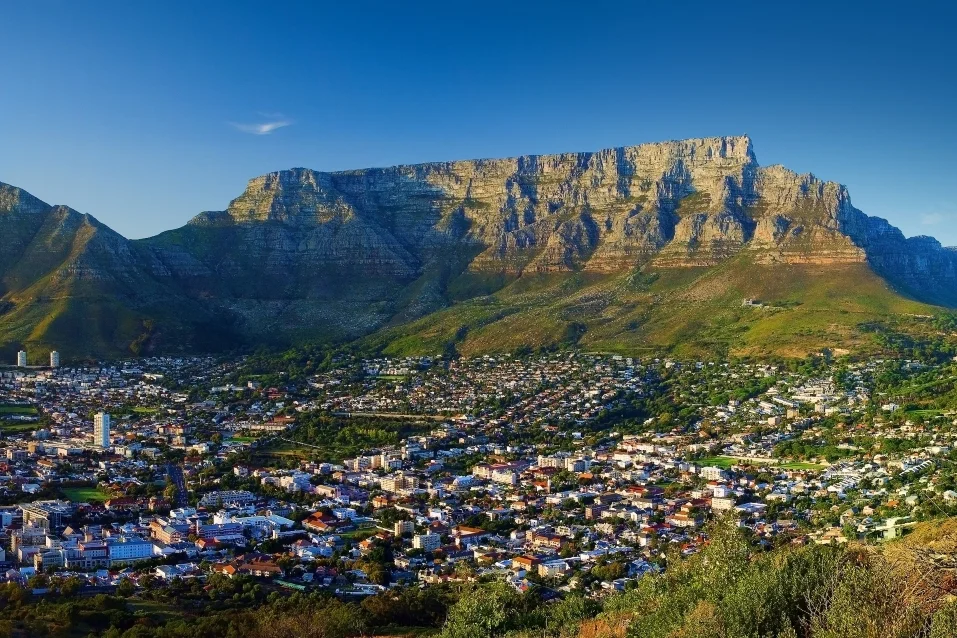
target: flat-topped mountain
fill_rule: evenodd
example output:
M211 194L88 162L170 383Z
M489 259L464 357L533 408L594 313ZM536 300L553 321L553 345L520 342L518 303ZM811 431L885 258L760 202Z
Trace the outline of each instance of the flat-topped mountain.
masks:
M299 168L259 176L223 211L203 212L183 227L146 240L128 241L91 218L64 207L53 207L12 186L0 185L0 339L8 348L50 345L74 355L201 350L252 344L360 338L391 351L433 350L452 341L467 352L566 343L617 349L670 346L702 340L705 347L734 347L735 338L709 334L734 324L739 334L755 333L755 348L786 352L860 343L852 318L863 322L890 315L929 312L923 304L957 306L957 252L927 237L906 239L897 229L854 208L845 187L775 166L760 168L748 137L718 137L632 146L595 152L435 163L326 173ZM830 327L799 345L779 331L783 349L756 333L791 313L809 314L813 297L815 314L832 311ZM742 310L743 298L763 300Z

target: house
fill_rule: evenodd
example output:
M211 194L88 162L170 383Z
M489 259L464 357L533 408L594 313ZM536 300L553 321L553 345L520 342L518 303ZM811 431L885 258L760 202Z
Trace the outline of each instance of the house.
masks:
M512 558L511 564L513 569L522 569L529 571L538 567L542 562L538 557L523 555Z
M182 578L195 575L199 570L196 564L189 563L174 565L162 565L157 567L154 572L154 575L163 580L170 581L176 578Z
M452 536L454 537L456 545L460 546L468 546L479 543L490 534L481 528L475 528L464 526L456 526L452 531Z
M555 550L559 550L565 545L565 540L563 537L553 533L542 532L538 532L532 534L529 540L534 547L542 547Z
M334 531L342 522L333 515L321 512L316 512L302 521L303 527L307 530L319 533L324 533Z
M221 573L230 577L239 574L245 574L253 576L270 578L283 576L284 572L271 556L255 553L238 557L230 563L213 565L212 570L217 573Z

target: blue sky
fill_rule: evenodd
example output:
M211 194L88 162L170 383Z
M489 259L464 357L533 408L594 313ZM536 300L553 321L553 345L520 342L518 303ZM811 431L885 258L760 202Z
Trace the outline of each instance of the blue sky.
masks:
M955 10L945 3L868 3L866 10L811 3L465 2L420 3L74 2L34 1L1 5L0 180L23 187L44 200L87 211L128 237L143 237L181 225L200 210L223 209L253 175L295 166L332 170L437 160L585 150L686 137L749 133L761 164L779 163L848 185L857 208L889 219L909 235L929 234L957 246L957 67L952 47Z

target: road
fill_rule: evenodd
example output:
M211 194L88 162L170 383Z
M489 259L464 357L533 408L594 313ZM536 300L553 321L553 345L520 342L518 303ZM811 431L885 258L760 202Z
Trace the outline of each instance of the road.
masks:
M320 446L304 443L296 441L279 436L275 437L280 440L294 444L298 446L302 446L322 450L327 449Z
M177 494L174 504L179 507L184 507L188 505L188 494L185 482L183 471L181 466L172 464L167 464L166 469L166 473L176 488Z
M334 411L331 415L340 417L349 418L361 417L368 418L377 418L403 420L438 421L460 420L464 417L461 415L438 415L416 414L397 413L375 412L352 412Z

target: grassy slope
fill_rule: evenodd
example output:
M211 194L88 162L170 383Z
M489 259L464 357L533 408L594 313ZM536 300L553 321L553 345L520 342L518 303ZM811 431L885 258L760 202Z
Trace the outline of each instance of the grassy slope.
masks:
M103 356L122 356L147 350L151 340L163 339L167 350L174 350L178 344L202 346L201 338L193 336L195 324L205 318L203 310L194 304L184 304L180 298L145 278L122 283L62 273L70 264L78 259L86 248L86 241L78 241L61 258L55 269L35 280L30 286L7 295L8 305L0 315L0 355L9 360L19 347L26 347L32 363L44 363L49 350L56 349L69 358L93 358ZM108 263L102 266L107 273L111 268ZM149 306L144 305L143 300L152 300ZM186 339L193 339L194 344L189 344Z
M22 344L28 347L35 362L41 362L40 353L53 348L80 356L88 356L96 353L124 351L142 328L142 321L119 301L118 295L108 294L91 281L85 281L74 274L65 275L58 271L78 262L100 230L96 224L71 210L49 217L29 248L27 254L7 276L7 283L12 289L5 298L9 305L0 316L0 332L6 345L5 354Z
M411 323L390 328L366 339L365 344L383 348L387 354L438 353L451 340L464 355L509 350L525 345L532 347L576 344L587 350L632 353L667 351L682 355L710 354L802 356L825 348L864 351L877 349L872 337L858 329L861 323L914 314L931 314L936 308L900 297L863 264L821 266L758 265L743 254L715 268L678 268L610 276L577 273L525 276L491 295L465 301ZM764 308L744 308L742 301L750 297L765 303Z

